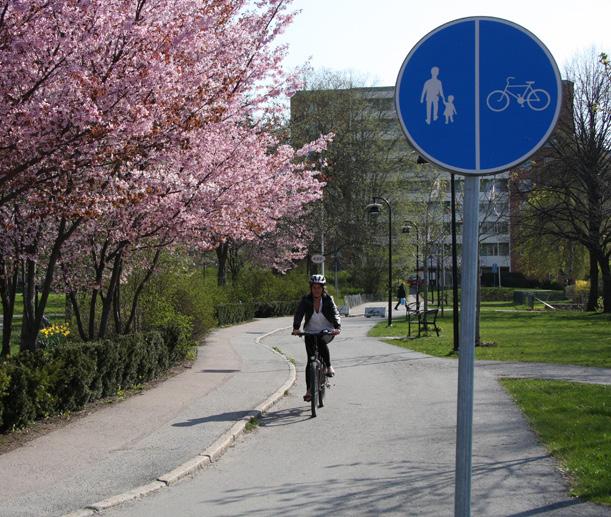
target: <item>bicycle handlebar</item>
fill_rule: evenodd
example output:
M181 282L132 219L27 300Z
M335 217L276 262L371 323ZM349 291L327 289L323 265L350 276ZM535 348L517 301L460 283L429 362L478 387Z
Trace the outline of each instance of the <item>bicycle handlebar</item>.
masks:
M318 332L310 332L300 331L293 335L295 335L300 337L307 336L313 336L320 337L328 335L334 335L332 331L328 329L323 329L322 331Z

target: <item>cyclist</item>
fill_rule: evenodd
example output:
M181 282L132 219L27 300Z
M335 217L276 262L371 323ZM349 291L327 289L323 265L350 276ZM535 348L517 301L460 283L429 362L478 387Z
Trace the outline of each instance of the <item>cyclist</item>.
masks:
M305 342L307 355L306 376L307 391L303 398L306 402L311 400L311 395L307 371L317 338L320 353L326 365L326 376L332 376L336 373L331 365L329 349L327 345L335 335L339 334L341 330L341 321L338 309L333 299L325 290L326 279L323 275L315 274L310 277L310 292L301 299L294 316L292 335L298 335L302 320L305 315L304 331L310 333L320 332L324 330L331 330L331 335L320 338L310 335L305 335Z

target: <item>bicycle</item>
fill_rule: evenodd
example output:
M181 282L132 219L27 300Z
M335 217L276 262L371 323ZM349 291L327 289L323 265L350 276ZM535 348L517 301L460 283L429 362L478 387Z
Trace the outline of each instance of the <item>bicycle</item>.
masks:
M326 336L334 336L330 330L324 330L316 333L306 332L298 332L296 335L301 337L306 336L311 336L315 337L313 353L309 358L308 367L306 373L311 396L311 409L312 417L317 417L317 408L324 408L324 400L327 386L326 365L320 354L318 345L320 339Z
M548 92L540 88L533 88L534 81L526 81L525 84L510 84L510 81L516 77L509 76L506 80L506 84L504 90L494 90L487 96L486 103L488 107L491 111L498 112L504 111L509 105L512 96L522 108L527 104L532 111L541 111L545 109L549 106L551 99ZM519 92L515 93L516 89L521 89Z

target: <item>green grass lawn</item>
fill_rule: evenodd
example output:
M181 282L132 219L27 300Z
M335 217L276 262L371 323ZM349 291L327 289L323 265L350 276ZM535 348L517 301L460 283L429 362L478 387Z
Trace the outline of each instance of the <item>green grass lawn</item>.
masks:
M51 323L59 323L64 321L65 305L65 300L66 298L64 294L59 294L51 293L48 300L45 312L48 316ZM19 341L21 329L21 320L20 318L23 312L23 295L18 293L15 302L15 311L14 316L17 317L13 322L13 328L11 338L11 354L13 355L19 353ZM0 315L2 315L2 309L0 306Z
M63 294L50 293L45 310L45 313L50 314L64 314L65 310L65 304L66 296ZM23 311L23 296L21 293L17 293L15 301L15 315L21 315ZM2 308L0 305L0 315L2 315Z
M476 358L507 361L539 362L601 367L611 367L611 314L591 313L568 311L518 310L509 302L484 302L481 307L480 328L481 342L492 343L493 346L476 347ZM453 352L453 334L452 311L445 311L445 315L437 321L442 331L439 338L433 333L429 336L412 339L393 339L391 343L438 357L457 357ZM407 336L407 325L404 314L394 312L393 327L387 327L386 322L380 322L368 334L376 337ZM412 324L412 336L415 328Z
M525 414L531 425L547 448L560 462L569 475L571 486L571 495L602 504L611 505L611 386L604 386L565 382L524 379L503 379L502 383Z

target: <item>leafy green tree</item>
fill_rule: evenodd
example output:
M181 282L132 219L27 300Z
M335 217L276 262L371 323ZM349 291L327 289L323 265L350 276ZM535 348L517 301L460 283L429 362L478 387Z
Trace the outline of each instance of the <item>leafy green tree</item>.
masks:
M599 270L603 281L603 312L611 312L611 271L609 262L611 253L611 117L611 90L608 72L595 55L577 57L566 73L572 83L572 94L566 101L567 116L560 118L559 126L549 142L549 148L516 184L523 204L520 216L520 231L526 239L550 238L556 244L552 253L557 253L559 244L566 241L579 243L588 251L589 259L590 293L587 305L587 310L595 310L599 294L598 289Z
M380 286L384 279L385 261L366 257L381 255L381 248L387 241L386 231L381 224L367 224L365 206L370 203L373 195L385 197L393 202L398 198L394 194L399 176L413 158L401 134L398 122L392 113L392 98L382 95L381 90L356 85L364 83L344 73L324 70L306 76L306 87L291 99L291 117L290 128L293 145L299 145L323 134L333 134L333 140L321 157L322 180L326 182L323 199L318 209L314 209L309 222L316 232L311 249L315 253L319 253L323 237L326 255L339 262L341 268L351 270L356 282L362 281L369 285L361 287L371 289L377 277ZM393 219L398 220L399 214L393 203ZM366 269L372 274L363 275ZM329 268L334 263L328 259Z

